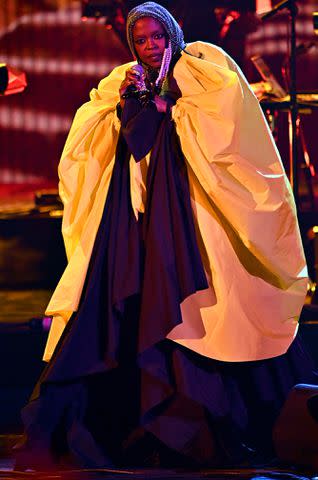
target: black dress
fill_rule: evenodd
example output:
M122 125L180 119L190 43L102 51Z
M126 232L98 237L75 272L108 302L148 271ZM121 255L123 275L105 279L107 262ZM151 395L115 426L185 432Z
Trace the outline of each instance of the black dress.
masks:
M264 361L228 363L206 358L164 337L181 321L180 303L190 294L208 287L197 244L190 199L186 165L170 113L158 113L153 102L143 106L135 99L128 99L122 114L122 124L111 182L78 311L70 319L51 360L40 378L29 403L22 412L25 429L24 445L17 453L18 464L33 467L74 464L87 467L124 466L179 466L190 467L241 463L249 447L267 453L271 451L271 428L288 392L295 383L315 382L312 365L297 339L285 355ZM147 176L147 196L145 212L135 219L130 198L129 160L131 153L138 162L152 148Z

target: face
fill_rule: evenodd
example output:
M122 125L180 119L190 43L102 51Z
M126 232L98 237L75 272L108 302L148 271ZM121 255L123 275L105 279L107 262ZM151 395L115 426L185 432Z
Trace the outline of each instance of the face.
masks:
M140 60L144 63L154 68L160 68L163 55L167 42L167 35L162 23L151 17L144 17L138 20L137 20L133 28L133 39L136 52Z

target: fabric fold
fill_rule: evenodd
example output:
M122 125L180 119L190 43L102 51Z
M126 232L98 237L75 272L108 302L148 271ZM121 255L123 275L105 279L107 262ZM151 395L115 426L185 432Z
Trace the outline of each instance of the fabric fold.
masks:
M297 321L305 298L307 283L307 272L292 193L276 148L257 100L240 70L230 57L218 47L202 42L197 42L188 45L174 66L172 75L181 96L172 109L172 115L188 173L192 213L200 254L209 283L209 295L193 294L182 306L182 322L169 338L205 356L225 361L248 361L273 357L286 352L297 331ZM63 228L69 262L45 313L54 317L44 358L49 361L61 333L61 328L78 308L97 231L100 223L114 165L114 149L120 125L116 112L119 86L130 63L117 68L92 93L90 102L81 108L77 115L64 151L59 170L61 195L65 205ZM131 177L131 189L136 218L144 209L145 193L141 184L139 170L130 169L136 178ZM140 152L136 146L136 155L140 158L148 149L147 141L142 138ZM245 342L240 339L239 331L245 331ZM286 254L287 250L295 252L291 260ZM233 315L237 316L233 327Z
M161 122L151 153L147 179L147 200L145 213L135 217L130 198L130 151L123 135L119 136L113 172L101 221L94 246L78 311L69 320L49 364L43 373L23 414L26 434L24 446L15 454L18 462L37 467L61 466L79 464L86 467L133 466L150 466L152 456L160 458L161 466L212 466L222 463L245 460L248 453L245 444L270 451L272 425L290 388L299 381L313 381L312 365L296 341L285 356L259 362L225 363L210 359L166 339L167 332L182 323L180 304L199 291L206 292L208 285L198 246L192 213L187 170L173 123L168 113Z

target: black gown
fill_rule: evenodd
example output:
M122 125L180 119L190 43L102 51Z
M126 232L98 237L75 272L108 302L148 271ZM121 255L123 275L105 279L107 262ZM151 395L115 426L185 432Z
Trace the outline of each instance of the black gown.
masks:
M24 443L16 453L18 465L39 468L73 465L89 467L174 466L193 467L241 463L250 451L247 447L267 453L271 453L271 429L287 394L294 384L301 382L316 383L312 363L296 338L286 355L262 361L233 363L217 361L200 355L164 337L181 321L180 303L190 294L208 287L196 240L190 197L186 165L170 113L158 113L153 101L142 107L137 99L128 99L122 113L122 124L111 182L78 310L70 320L22 415L25 428ZM136 219L132 209L130 195L129 161L131 153L138 162L151 150L147 178L147 196L145 212Z

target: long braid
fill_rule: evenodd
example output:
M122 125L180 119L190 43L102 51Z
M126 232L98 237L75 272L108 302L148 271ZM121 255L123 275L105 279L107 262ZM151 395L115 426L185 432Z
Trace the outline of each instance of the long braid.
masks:
M167 74L169 70L170 64L172 57L172 49L171 42L170 39L167 47L164 52L158 76L155 83L156 88L159 90L161 89L162 85L166 78Z

